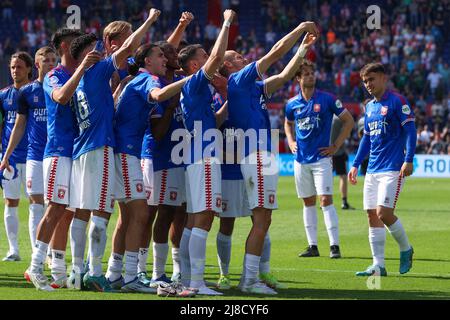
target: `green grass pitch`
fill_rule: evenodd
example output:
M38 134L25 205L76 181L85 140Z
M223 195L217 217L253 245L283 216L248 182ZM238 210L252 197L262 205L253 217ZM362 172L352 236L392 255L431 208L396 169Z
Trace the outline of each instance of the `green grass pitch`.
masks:
M408 179L398 201L396 213L400 217L415 251L415 257L412 270L403 276L398 274L399 258L398 246L389 234L387 234L386 255L386 266L389 276L381 279L380 289L369 290L365 278L355 277L354 273L367 267L371 262L366 214L362 211L362 192L363 182L361 178L357 186L349 186L349 202L358 209L351 211L340 210L340 196L334 197L339 216L342 259L332 261L328 256L328 239L323 221L323 216L319 209L319 249L322 257L314 258L299 258L297 254L307 246L301 215L301 205L296 195L293 177L281 177L279 183L279 210L274 212L270 231L272 242L272 254L271 265L273 273L283 282L288 285L288 289L280 290L278 295L269 299L450 299L450 224L449 179ZM28 204L22 199L20 206L20 245L22 262L0 262L0 299L55 299L59 300L136 299L164 299L155 295L133 294L114 294L87 292L80 292L63 289L50 293L38 292L23 279L23 272L30 263L30 247L28 235ZM251 224L249 217L237 220L233 240L232 258L230 270L233 288L219 298L196 297L203 299L267 299L263 297L245 295L236 289L242 268L245 241ZM218 276L215 239L219 221L215 221L208 239L207 253L206 280L216 281ZM114 214L108 228L108 244L102 265L106 268L111 246L111 238L117 214ZM7 241L2 217L0 224L0 256L4 256L7 250ZM150 273L152 268L151 253L147 264ZM171 259L169 254L167 272L171 273ZM338 191L338 181L335 177L335 191ZM68 264L70 261L70 248L68 248ZM3 211L3 200L0 200L0 207Z

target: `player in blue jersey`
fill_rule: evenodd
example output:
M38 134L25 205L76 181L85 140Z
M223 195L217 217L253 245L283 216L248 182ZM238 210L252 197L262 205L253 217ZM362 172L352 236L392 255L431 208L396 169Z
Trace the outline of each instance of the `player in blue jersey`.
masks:
M83 282L89 289L97 291L109 291L111 288L102 273L102 267L101 260L105 251L107 225L114 206L114 162L113 149L115 142L113 127L114 103L109 83L112 75L116 71L126 66L127 58L137 48L145 34L160 14L159 10L151 9L148 18L141 27L136 30L114 54L98 62L85 72L76 89L74 102L79 134L74 140L73 153L73 162L71 178L71 185L75 190L70 195L70 205L76 209L75 217L88 222L92 211L92 220L89 232L89 272L84 275ZM71 54L78 61L83 60L86 55L95 51L97 38L92 33L75 39L71 45ZM130 264L133 265L134 256L128 259ZM134 273L133 268L129 268L129 274ZM136 275L137 273L137 254L136 256ZM140 244L129 244L133 247ZM134 249L129 251L135 253Z
M300 87L300 92L286 103L285 131L291 151L296 155L294 166L296 188L298 197L303 199L303 219L309 245L305 252L300 253L299 257L310 257L319 256L317 233L317 222L316 199L318 194L320 200L320 205L322 209L330 243L330 258L341 258L339 243L338 216L333 201L333 181L332 156L342 145L350 134L354 124L352 116L343 106L340 100L330 93L318 90L315 86L315 65L308 61L303 61L297 73L296 78ZM339 116L343 123L343 127L335 142L330 145L331 130L333 115Z
M348 176L349 181L353 184L357 183L358 168L365 157L369 154L369 162L364 184L364 209L368 212L369 230L369 241L373 258L373 264L364 271L356 273L360 276L369 276L373 275L386 276L385 259L384 251L386 238L385 226L399 245L400 253L400 275L408 272L412 266L413 249L410 243L400 220L394 213L398 198L406 177L411 175L413 170L413 161L416 144L416 131L414 121L414 114L407 100L401 95L387 89L387 78L384 67L381 63L369 63L359 71L363 82L368 92L375 98L367 103L364 121L364 133L359 146L358 151Z
M61 56L61 65L49 72L44 79L44 95L47 112L47 143L44 150L43 172L44 176L44 195L48 205L46 212L38 227L36 244L33 252L31 264L29 268L29 277L37 289L51 291L52 289L43 273L43 265L52 235L62 238L57 243L63 242L64 250L66 243L66 234L60 235L55 234L63 220L67 223L65 216L71 218L72 214L65 211L68 201L68 192L73 141L75 130L72 111L69 103L77 84L76 77L87 67L99 59L89 55L77 70L77 62L70 57L69 50L71 41L82 34L79 30L61 29L52 36L52 43ZM62 263L64 265L64 259L60 259ZM70 79L73 72L74 78Z
M153 229L153 262L152 285L162 282L169 283L173 280L180 280L179 247L186 216L185 175L183 164L176 164L171 161L171 153L175 143L171 138L173 132L178 129L183 128L182 110L179 104L179 97L175 98L160 105L166 116L151 119L152 136L155 140L152 152L153 179L150 189L150 205L158 206L158 212ZM183 33L188 24L193 20L194 16L188 12L184 12L181 17L179 26L166 41L157 43L163 51L167 61L167 70L164 76L160 78L161 85L165 86L183 78L174 73L179 69L177 49ZM172 279L168 278L165 273L165 268L169 249L168 242L168 237L171 229L173 268Z
M29 221L30 235L33 239L33 249L36 238L37 227L44 213L44 186L43 163L44 151L47 139L47 112L44 95L43 82L45 75L55 66L57 59L56 53L54 49L50 47L42 47L35 53L35 64L38 70L38 78L26 86L21 88L18 99L19 103L19 107L17 119L6 151L0 168L6 167L10 156L22 138L28 124L28 147L26 167L27 185L27 192L30 196L30 217ZM64 260L67 237L67 230L71 220L71 215L64 215L65 218L57 224L66 226L60 230L56 227L52 237L52 243L51 258L53 256L51 267L53 280L51 286L56 287L65 286L66 275L65 258ZM29 282L30 280L28 269L24 275Z
M262 294L277 294L274 290L270 288L258 278L259 265L266 235L270 225L272 210L277 208L276 193L278 174L275 161L271 160L274 156L271 151L271 139L270 124L266 105L266 101L272 93L280 88L293 77L302 59L311 45L315 42L318 31L313 22L306 22L301 24L277 43L267 55L255 62L249 63L238 53L234 51L227 51L221 71L222 74L228 77L228 119L234 127L245 131L243 135L239 134L238 144L244 145L244 157L239 161L244 179L249 203L249 207L252 211L253 225L247 240L243 274L239 286L243 292ZM312 32L306 35L297 52L282 72L263 81L257 81L267 69L289 51L305 31ZM250 144L245 138L250 137Z
M215 154L207 146L211 143L203 140L203 135L206 130L216 128L216 119L212 105L214 88L209 84L221 63L227 46L229 29L235 14L232 10L225 10L224 15L224 23L209 57L205 50L199 45L190 45L181 50L178 57L180 65L185 72L193 77L183 87L180 100L183 114L184 126L192 137L189 151L183 155L186 165L186 195L188 216L187 221L180 244L181 270L183 285L199 289L199 294L212 295L222 294L206 287L204 280L204 273L207 236L214 218L214 212L221 212L221 181L220 164Z
M128 216L128 226L126 231L125 254L126 258L124 283L121 288L124 292L156 292L138 280L134 283L138 273L131 273L129 264L130 256L137 259L141 239L147 231L146 228L148 217L146 198L144 189L142 172L140 166L140 158L142 142L145 130L148 126L147 117L141 115L150 114L151 118L160 117L167 118L167 112L162 113L158 108L157 102L161 102L170 98L179 92L187 79L182 80L162 88L156 75L165 75L167 60L159 47L153 44L146 44L137 49L135 59L137 64L141 67L140 72L134 79L129 82L120 96L114 120L115 120L114 132L116 140L115 154L116 172L116 197L118 201L124 201ZM121 280L121 273L108 271L109 279L112 284ZM130 251L130 242L137 247L135 251Z
M3 182L3 191L5 202L5 207L4 216L6 232L9 244L9 249L3 261L20 261L18 238L18 229L19 225L18 214L18 208L20 197L20 190L22 183L25 188L27 148L29 142L26 135L20 141L17 147L11 155L11 160L16 166L18 170L18 178ZM32 71L33 61L29 54L25 52L17 52L11 56L9 65L13 84L5 88L0 91L0 111L2 112L4 121L1 134L2 138L2 149L6 152L7 147L17 118L17 112L19 107L18 100L19 90L30 82ZM33 233L31 227L30 234L30 240L33 241ZM30 210L34 207L30 205Z

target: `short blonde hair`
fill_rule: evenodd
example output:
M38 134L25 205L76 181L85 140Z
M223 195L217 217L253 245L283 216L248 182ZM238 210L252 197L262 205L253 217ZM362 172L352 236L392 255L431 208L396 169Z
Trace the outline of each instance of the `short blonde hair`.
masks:
M132 29L132 25L129 23L125 21L115 21L110 23L104 28L103 33L103 39L105 42L107 38L111 41L116 39L122 35L125 32L129 30L130 32Z
M42 56L44 57L49 53L54 53L56 56L56 52L55 49L49 46L44 46L37 50L37 52L35 54L35 63L36 61L37 63L38 57Z

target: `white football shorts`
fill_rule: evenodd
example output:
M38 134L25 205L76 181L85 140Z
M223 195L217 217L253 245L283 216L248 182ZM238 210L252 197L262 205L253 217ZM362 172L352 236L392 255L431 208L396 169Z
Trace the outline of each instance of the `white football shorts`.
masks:
M160 205L180 206L186 201L185 188L185 169L182 167L176 167L178 168L162 169L164 170L154 171L153 176L153 185L151 189L152 191L150 197L150 205Z
M17 169L17 176L15 179L9 180L4 179L2 182L3 190L3 195L4 199L10 199L14 200L16 199L20 199L20 195L21 185L26 187L25 181L26 182L26 163L16 163L15 165ZM24 190L26 197L28 197L26 190Z
M128 201L142 199L146 200L145 189L144 191L143 173L141 167L140 159L132 155L121 153L115 154L115 168L116 172L115 177L115 199L118 201Z
M44 185L44 197L47 202L49 201L60 204L69 205L70 195L70 182L72 167L72 158L66 157L55 156L44 158L43 163Z
M393 171L389 172L366 174L364 182L364 190L363 194L364 202L364 210L375 209L380 206L391 208L395 208L398 198L403 186L405 179L399 176L399 171Z
M225 218L235 218L251 216L252 213L249 207L248 198L246 193L244 180L222 180L222 211L218 216Z
M44 182L43 165L43 161L27 160L26 165L26 189L28 195L44 195Z
M294 160L294 169L295 181L298 198L306 198L317 195L333 195L333 177L332 158L326 157L316 162L307 164L301 164Z

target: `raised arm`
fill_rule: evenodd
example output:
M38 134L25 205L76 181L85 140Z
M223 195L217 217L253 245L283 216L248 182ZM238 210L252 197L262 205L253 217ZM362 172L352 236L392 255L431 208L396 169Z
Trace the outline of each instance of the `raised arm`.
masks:
M102 58L100 54L95 51L90 51L85 57L81 63L77 68L74 73L66 83L61 87L57 88L52 91L51 97L53 101L62 105L66 105L70 100L75 92L76 89L86 69L98 62Z
M209 57L203 69L209 79L212 79L214 74L218 69L222 63L226 49L227 49L228 41L229 29L232 22L236 14L233 10L227 9L224 13L224 22L222 28L216 41Z
M191 76L182 79L164 87L165 88L155 88L149 93L150 97L150 99L158 102L162 102L171 98L175 95L179 93L184 85L191 77Z
M168 43L172 45L176 48L178 48L181 41L183 37L183 35L188 25L193 21L194 17L194 15L190 12L183 12L179 20L179 23L173 32L169 37L167 40Z
M315 26L314 22L303 22L288 34L276 43L269 52L263 57L257 61L257 65L258 71L262 74L268 70L271 65L283 57L295 44L299 39L304 32L308 32L318 37L319 33L316 26Z
M308 33L304 38L297 52L284 69L280 74L272 76L265 81L265 84L267 92L270 95L277 90L281 88L284 84L292 79L297 71L301 63L309 48L316 42L317 38L315 35Z
M135 51L141 43L144 36L151 26L158 18L161 12L159 10L152 8L149 13L147 20L135 31L127 39L115 54L115 61L117 66L121 69L126 68L126 60L129 56L133 55Z

